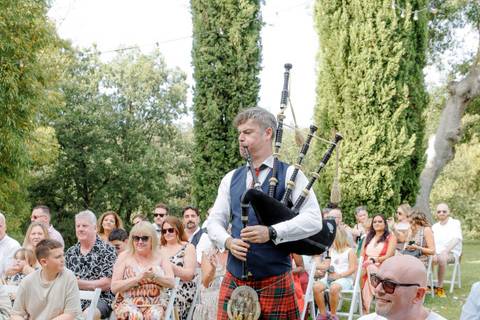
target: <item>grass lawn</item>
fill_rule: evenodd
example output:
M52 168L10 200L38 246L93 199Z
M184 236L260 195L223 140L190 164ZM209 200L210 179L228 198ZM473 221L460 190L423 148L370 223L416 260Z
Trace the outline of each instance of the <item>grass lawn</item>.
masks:
M444 287L447 292L447 298L432 297L428 295L425 301L425 306L432 309L447 319L455 320L460 318L461 310L463 305L467 298L470 291L471 287L474 282L480 281L480 241L465 241L463 245L463 255L461 263L462 279L462 288L455 288L452 294L448 292L450 284L445 284ZM450 279L451 273L453 266L449 265L447 269L447 274L446 279Z

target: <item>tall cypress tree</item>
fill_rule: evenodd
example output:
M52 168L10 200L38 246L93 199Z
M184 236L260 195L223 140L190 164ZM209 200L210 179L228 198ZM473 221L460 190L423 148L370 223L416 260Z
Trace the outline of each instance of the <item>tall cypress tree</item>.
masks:
M315 19L320 40L319 69L315 119L324 135L330 135L334 129L343 133L345 139L342 143L340 165L342 193L342 206L350 215L354 206L367 205L372 211L389 215L393 214L396 206L405 201L413 202L418 188L418 180L423 160L424 119L423 113L427 104L427 100L422 71L426 61L425 54L427 43L427 10L415 11L426 8L427 0L411 0L395 1L393 10L391 0L316 1ZM328 199L332 169L328 171L316 188L324 204ZM316 145L316 155L320 156L322 148Z
M193 58L195 87L193 100L195 144L194 161L194 177L193 194L198 206L204 211L213 205L218 185L223 175L229 170L237 166L241 161L238 150L237 133L231 122L239 110L256 105L258 99L260 60L260 37L261 21L259 0L191 0L193 23Z

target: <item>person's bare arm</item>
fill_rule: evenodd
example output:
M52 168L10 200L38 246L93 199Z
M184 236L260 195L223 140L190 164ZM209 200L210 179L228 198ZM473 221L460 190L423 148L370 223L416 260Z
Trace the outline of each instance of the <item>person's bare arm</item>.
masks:
M106 291L110 290L111 284L111 278L107 278L106 277L95 280L89 280L77 279L78 285L80 290L88 290L92 291L96 289L96 288L100 288L102 291Z
M75 318L75 316L71 314L63 314L58 316L54 318L52 319L54 320L74 320Z
M390 236L390 240L389 240L386 254L383 256L378 257L376 260L376 262L381 263L390 257L391 257L395 254L395 250L397 242L397 241L396 237L392 234Z
M193 279L194 278L196 263L196 253L195 248L192 244L188 244L185 251L184 262L184 266L182 267L177 266L172 264L173 271L175 275L184 281L189 281Z
M204 252L203 254L202 252L201 270L202 278L202 283L205 288L209 287L215 276L216 266L214 265L216 262L214 257L208 255Z
M10 318L10 320L24 320L24 318L20 316L12 315Z
M174 272L172 266L172 264L166 259L162 259L161 265L164 272L164 276L160 276L156 275L155 278L157 283L163 287L172 288L175 286L174 276Z

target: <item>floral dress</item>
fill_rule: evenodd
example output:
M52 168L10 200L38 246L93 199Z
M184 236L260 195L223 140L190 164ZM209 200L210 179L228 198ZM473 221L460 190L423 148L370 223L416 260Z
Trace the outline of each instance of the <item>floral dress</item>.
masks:
M128 290L118 293L116 296L113 307L117 320L124 320L128 319L133 320L138 320L142 319L147 320L155 320L164 319L167 300L166 290L152 279L144 279L139 284L139 285ZM137 266L126 266L123 276L123 279L128 279L136 276L143 271ZM155 272L159 276L163 276L163 271L160 267L156 267Z
M208 320L217 318L217 313L219 293L222 281L225 274L225 268L219 265L216 269L215 276L210 286L206 288L200 283L201 288L200 291L199 303L195 306L195 310L193 314L193 320Z
M194 297L196 289L196 285L194 281L180 281L175 301L175 305L177 308L179 313L180 319L184 320L187 319L188 313ZM179 251L168 259L175 265L180 267L184 267L184 260L186 248L187 245L183 245Z

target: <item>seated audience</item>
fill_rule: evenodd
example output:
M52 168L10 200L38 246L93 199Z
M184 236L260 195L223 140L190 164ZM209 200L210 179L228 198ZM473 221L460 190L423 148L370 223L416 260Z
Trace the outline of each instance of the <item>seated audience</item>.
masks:
M132 225L136 225L138 223L142 221L144 221L148 222L148 220L146 216L140 212L136 212L131 216L130 221Z
M97 319L110 317L113 295L110 290L111 280L113 268L116 258L115 248L100 239L96 232L96 218L94 213L89 210L85 210L78 213L75 217L75 231L78 242L67 250L66 255L66 267L75 273L80 290L94 290L99 287L102 291L96 308L95 317ZM90 301L82 301L82 310L87 309L90 304Z
M15 252L14 257L14 261L12 266L10 269L16 273L6 276L2 280L3 283L9 285L19 285L20 281L29 274L33 272L37 262L34 252L29 249L24 248L20 248Z
M218 300L222 277L225 273L228 254L227 250L220 251L212 245L209 250L203 251L201 262L201 285L199 301L195 306L193 316L193 320L216 319L217 315Z
M325 276L321 279L315 282L313 288L315 301L319 310L318 320L329 319L338 319L336 313L340 297L341 290L351 290L353 287L353 279L357 266L357 258L354 249L349 246L346 230L343 227L337 228L335 239L333 245L329 251L329 259L326 260L328 268ZM329 298L330 312L328 315L324 298L324 291L329 288Z
M426 269L419 259L405 255L398 255L388 259L382 264L377 272L371 275L369 282L370 282L375 291L376 305L374 313L360 317L359 320L443 320L446 319L434 312L427 309L423 306L426 290Z
M121 229L113 229L109 236L108 240L114 247L118 256L119 254L125 250L128 240L129 236L127 232L125 230Z
M389 232L388 225L385 216L376 213L373 217L369 232L364 241L361 254L363 256L362 275L362 297L364 313L368 313L373 296L374 289L367 280L372 273L376 273L381 264L387 259L395 254L396 239L394 235Z
M392 231L395 236L396 236L397 240L397 244L396 249L400 251L403 250L407 235L410 228L410 220L409 220L412 210L409 204L403 204L398 207L396 214L397 222L393 224Z
M56 240L46 239L38 243L35 250L36 256L42 268L32 273L21 282L17 292L16 297L11 315L11 320L20 320L33 318L38 319L74 319L81 316L79 290L75 275L64 267L64 261L63 245Z
M433 234L432 229L431 229L426 217L425 214L417 209L413 209L409 219L410 221L410 229L407 234L406 241L405 241L403 250L401 252L402 254L406 254L414 256L418 258L423 262L426 267L428 267L428 256L435 254L435 246Z
M7 225L5 216L0 210L0 277L3 275L5 270L11 265L12 261L13 255L20 246L20 245L17 241L6 234L7 229Z
M196 290L196 286L193 280L196 266L196 255L195 248L192 244L188 243L188 239L183 227L183 225L179 219L173 216L167 216L164 220L161 227L161 244L160 251L163 257L169 260L173 265L173 271L175 276L180 278L180 282L175 303L178 308L181 319L186 319Z
M480 319L480 282L477 282L472 285L470 293L462 309L460 320L476 320Z
M351 230L354 242L357 243L359 242L362 236L366 233L365 230L364 225L365 221L367 221L368 217L368 213L365 207L364 206L360 206L355 209L355 213L356 223L352 229Z
M1 286L0 287L0 320L6 320L10 319L10 314L12 305L8 294L5 289Z
M439 297L446 297L446 294L443 285L447 263L454 263L455 259L455 256L460 257L462 252L462 241L463 239L460 221L450 217L450 211L448 205L444 203L442 203L437 206L436 214L438 222L434 224L432 228L434 236L436 254L434 257L433 262L438 265L438 287L434 288L435 294Z
M31 222L40 222L44 224L47 228L50 240L51 239L53 239L59 241L64 247L64 240L61 234L55 229L51 223L51 213L49 207L48 207L44 205L41 205L34 207L31 214Z
M128 243L128 249L120 255L114 267L111 286L112 292L116 295L114 303L114 312L117 320L130 319L150 319L152 320L164 318L168 300L164 288L174 288L174 276L171 263L167 259L163 259L159 253L158 244L158 238L154 228L149 222L139 222L132 228Z
M97 225L97 234L103 241L108 242L108 238L113 229L123 229L123 222L120 217L116 212L112 211L107 211L102 214L98 220Z

